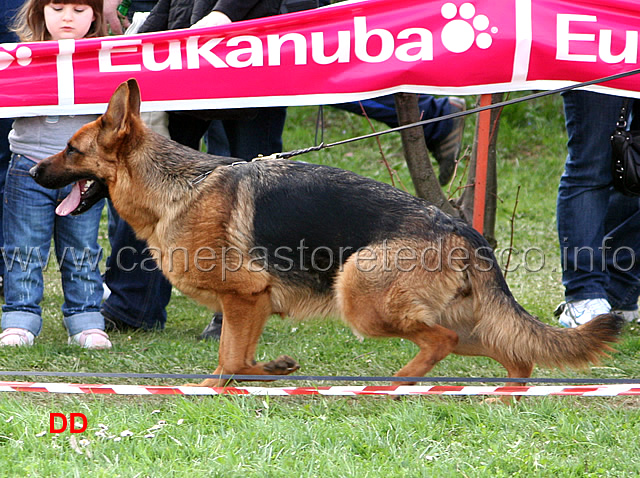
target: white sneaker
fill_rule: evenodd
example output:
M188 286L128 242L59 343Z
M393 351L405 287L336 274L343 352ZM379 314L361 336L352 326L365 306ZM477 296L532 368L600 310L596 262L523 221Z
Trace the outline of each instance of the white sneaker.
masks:
M7 328L0 335L0 346L29 346L33 345L34 341L34 335L29 331L25 329L21 328Z
M558 318L560 325L569 328L574 328L584 324L590 321L594 318L600 315L611 313L611 307L608 300L601 298L590 299L567 302L560 304L554 313Z
M640 315L638 310L621 310L617 309L611 311L622 318L623 318L626 323L636 323L640 321Z
M74 344L87 349L110 349L112 345L106 332L99 329L88 329L69 337L68 344Z

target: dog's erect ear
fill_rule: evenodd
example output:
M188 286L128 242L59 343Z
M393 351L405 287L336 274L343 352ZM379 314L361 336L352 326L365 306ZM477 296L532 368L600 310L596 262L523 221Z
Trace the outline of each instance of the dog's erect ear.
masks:
M124 134L130 132L129 122L132 116L138 117L140 113L140 91L136 79L130 79L126 82L120 84L110 99L107 110L103 116L103 120L116 132Z
M136 79L132 78L127 81L127 85L129 89L128 101L129 111L132 114L139 116L140 112L141 96L139 86Z

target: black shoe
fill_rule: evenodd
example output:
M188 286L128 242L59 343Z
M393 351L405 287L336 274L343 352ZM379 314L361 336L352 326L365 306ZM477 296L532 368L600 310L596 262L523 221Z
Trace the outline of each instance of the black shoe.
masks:
M122 332L138 330L140 328L131 325L109 314L108 314L104 309L100 311L104 318L105 324L105 332Z
M202 340L212 339L215 340L219 340L221 335L223 317L222 313L215 313L212 318L211 321L205 328L199 337L201 341Z

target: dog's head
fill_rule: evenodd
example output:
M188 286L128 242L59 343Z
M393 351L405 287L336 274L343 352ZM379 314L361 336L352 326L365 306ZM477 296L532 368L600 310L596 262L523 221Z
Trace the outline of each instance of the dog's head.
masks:
M69 141L65 150L41 161L31 169L30 173L37 183L45 187L55 189L75 183L71 193L60 205L56 211L59 215L76 215L85 212L99 200L109 196L109 189L116 182L119 165L139 143L140 134L144 127L140 117L140 90L134 78L118 86L111 98L106 112L95 121L80 128Z

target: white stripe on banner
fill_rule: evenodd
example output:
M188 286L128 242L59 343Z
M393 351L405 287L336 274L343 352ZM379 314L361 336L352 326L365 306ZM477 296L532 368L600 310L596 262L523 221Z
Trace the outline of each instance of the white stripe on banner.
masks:
M109 388L113 389L116 394L125 395L150 395L151 392L145 389L140 390L140 387L133 385L115 385L111 386L104 386Z
M36 386L40 386L44 387L51 393L59 393L80 394L84 392L78 388L73 387L69 384L61 383L62 384L54 383L43 383L41 384L36 384Z
M527 78L533 37L532 30L532 9L531 0L516 0L515 4L516 14L516 46L515 48L512 81L517 82L525 82Z
M533 386L518 395L541 396L545 396L553 394L561 393L567 387L563 386Z
M59 47L59 54L56 61L58 85L58 105L73 105L75 102L74 81L73 66L72 58L75 51L75 40L71 39L64 39L58 41Z
M599 388L594 391L585 392L583 396L609 396L613 394L619 395L628 392L634 386L628 385L610 385L606 388Z

